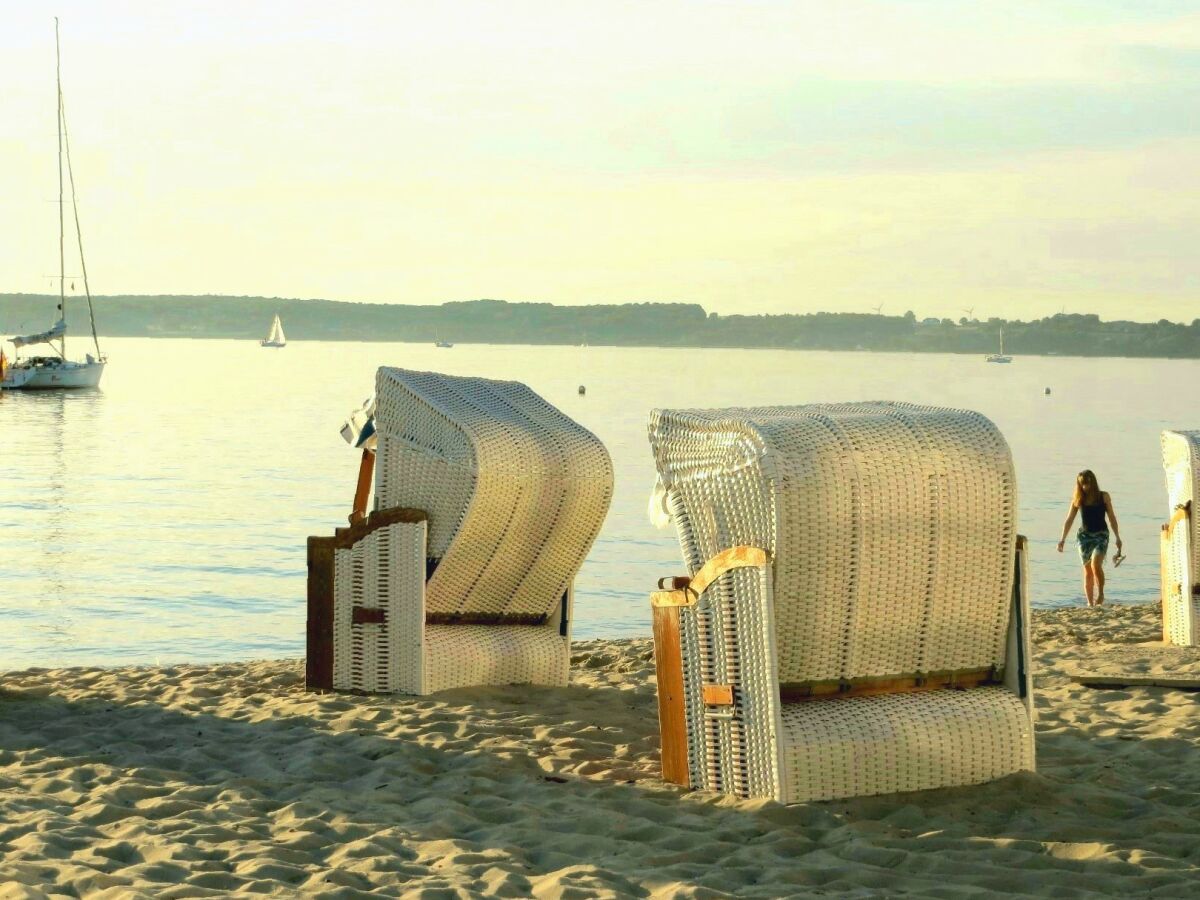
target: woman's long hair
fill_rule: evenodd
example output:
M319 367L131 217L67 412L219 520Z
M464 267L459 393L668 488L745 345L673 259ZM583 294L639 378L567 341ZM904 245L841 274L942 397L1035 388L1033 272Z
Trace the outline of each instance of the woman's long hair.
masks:
M1087 505L1093 505L1102 502L1102 494L1095 475L1089 468L1078 473L1075 486L1073 502L1076 507Z

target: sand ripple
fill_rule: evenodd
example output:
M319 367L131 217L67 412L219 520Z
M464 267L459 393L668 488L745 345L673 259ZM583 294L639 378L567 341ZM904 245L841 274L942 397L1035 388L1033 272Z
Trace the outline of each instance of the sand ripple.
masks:
M789 807L677 791L657 779L657 731L649 641L587 641L576 646L573 685L567 689L503 688L455 691L424 699L306 695L299 660L155 668L31 670L0 675L0 897L201 897L243 892L283 896L683 897L812 895L953 897L984 894L1185 896L1200 884L1200 694L1149 688L1092 690L1070 682L1072 672L1141 673L1200 672L1200 651L1163 647L1156 610L1145 606L1036 613L1039 771L980 787Z

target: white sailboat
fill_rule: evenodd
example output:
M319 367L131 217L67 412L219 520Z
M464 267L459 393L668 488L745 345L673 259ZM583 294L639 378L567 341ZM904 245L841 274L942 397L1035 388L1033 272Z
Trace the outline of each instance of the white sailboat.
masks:
M57 17L55 20L57 104L58 108L59 254L60 258L58 320L49 330L38 333L10 338L17 357L10 363L0 350L0 389L45 389L90 388L97 387L107 361L99 347L83 249L63 99ZM64 175L64 151L66 169L71 190L71 200L83 282L87 299L96 354L87 354L84 361L69 360L66 347L67 325L65 294L66 277L65 272ZM20 348L46 344L58 355L21 357Z
M1003 330L1001 326L1000 331L1000 346L998 354L992 354L986 357L986 362L992 363L1007 364L1012 362L1012 357L1004 354Z
M272 348L281 348L286 346L286 339L279 314L275 314L267 337L260 341L260 346Z

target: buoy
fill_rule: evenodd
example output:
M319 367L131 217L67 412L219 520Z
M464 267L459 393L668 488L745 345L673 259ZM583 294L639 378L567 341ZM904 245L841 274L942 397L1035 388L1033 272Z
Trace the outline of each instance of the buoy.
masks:
M585 395L586 393L586 388L583 384L578 387L578 394L581 395Z
M1048 396L1051 395L1051 388L1046 386L1044 394Z

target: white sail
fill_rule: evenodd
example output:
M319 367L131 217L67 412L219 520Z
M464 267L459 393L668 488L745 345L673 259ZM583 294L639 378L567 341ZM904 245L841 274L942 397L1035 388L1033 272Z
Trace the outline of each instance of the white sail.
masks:
M24 346L51 342L59 339L66 333L66 323L61 317L56 324L48 331L36 334L12 337L11 341L15 348L19 348Z
M273 319L268 335L261 343L266 346L282 346L286 343L286 339L281 322L280 317L276 314Z

